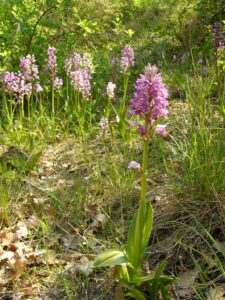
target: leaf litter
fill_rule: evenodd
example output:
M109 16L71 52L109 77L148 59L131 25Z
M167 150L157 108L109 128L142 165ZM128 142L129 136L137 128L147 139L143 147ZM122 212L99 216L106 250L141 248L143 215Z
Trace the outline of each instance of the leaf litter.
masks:
M0 297L7 299L10 293L10 299L63 299L64 295L63 288L56 283L58 274L64 274L73 280L79 280L84 277L92 277L92 281L96 280L91 265L94 255L105 248L97 237L109 224L108 216L99 209L99 205L87 195L85 207L78 210L80 214L85 213L87 217L86 224L70 223L72 211L60 208L66 198L71 199L75 196L79 197L77 190L84 187L97 175L98 169L94 164L89 171L85 165L81 148L74 145L74 139L72 138L56 145L49 145L41 158L37 169L32 171L23 178L24 185L17 202L12 204L11 212L15 217L12 222L13 226L2 228L0 235L1 242L0 251L0 286L1 292ZM180 282L177 289L178 299L193 299L193 291L192 286L197 279L196 271L187 270L180 274ZM171 205L167 195L171 192L166 188L161 188L155 180L160 174L154 177L154 182L149 182L153 187L153 192L150 196L154 198L154 204L163 215ZM100 146L99 158L107 160L107 156ZM80 286L74 293L82 294L84 286ZM53 200L61 199L59 207L53 205ZM215 294L214 288L210 288L208 297ZM121 297L119 287L115 297ZM217 248L223 249L223 245L218 243ZM109 284L104 281L100 284L104 289L104 284ZM27 281L25 274L32 278ZM96 153L91 149L94 158ZM107 299L113 299L113 294ZM107 168L104 172L107 177ZM99 200L103 200L99 194ZM166 183L163 178L162 184ZM123 158L119 157L122 163ZM93 286L97 286L95 281Z

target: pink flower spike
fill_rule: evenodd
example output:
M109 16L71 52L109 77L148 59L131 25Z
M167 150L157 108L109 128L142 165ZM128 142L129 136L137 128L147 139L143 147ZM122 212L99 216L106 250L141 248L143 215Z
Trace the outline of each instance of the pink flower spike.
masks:
M43 89L41 85L39 84L41 83L36 83L35 87L36 93L44 92L43 91Z
M122 49L121 60L121 68L123 73L126 73L131 66L134 66L135 62L135 56L133 48L129 45L127 45Z
M137 126L137 122L135 121L130 120L128 121L129 125L128 128L132 128Z
M141 168L140 164L134 161L131 161L128 166L128 169L135 169L140 170Z
M106 90L107 94L110 99L113 99L114 97L114 93L116 86L117 85L111 82L108 82L108 84Z
M165 138L166 136L167 138L168 133L166 127L166 125L158 124L155 129L155 133L158 135L160 135Z

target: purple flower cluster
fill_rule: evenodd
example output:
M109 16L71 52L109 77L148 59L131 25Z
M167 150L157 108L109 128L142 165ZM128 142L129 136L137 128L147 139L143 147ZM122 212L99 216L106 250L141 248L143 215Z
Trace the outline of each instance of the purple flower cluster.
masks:
M94 66L93 64L91 55L88 53L84 53L83 56L82 61L82 65L81 63L82 68L87 70L88 71L90 75L94 73Z
M71 72L72 73L80 69L81 68L82 58L80 54L73 52L65 61L64 65L66 72L68 76L71 76Z
M32 92L32 85L33 84L29 83L26 84L24 77L21 73L5 72L3 75L3 79L4 89L6 92L11 94L14 95L18 102L18 104L21 104L25 95L30 96Z
M223 51L224 47L224 41L223 30L223 26L221 22L215 22L213 28L213 45L215 50L218 51Z
M107 94L110 99L113 99L114 97L114 93L116 86L117 85L111 82L109 82L106 89Z
M88 53L84 53L82 57L79 53L77 53L73 52L65 61L64 65L66 72L68 76L72 76L74 72L81 69L86 69L91 75L94 71L94 66L92 62L92 58L90 54Z
M126 73L131 66L134 66L135 61L135 57L134 52L131 46L130 45L126 45L122 50L121 59L121 66L123 73Z
M134 97L131 101L129 107L130 111L130 115L135 115L140 117L147 121L149 125L152 125L159 117L163 117L164 119L168 119L168 98L169 94L165 85L162 81L162 78L156 66L151 66L150 64L145 68L144 73L136 82L135 85L135 90ZM145 132L146 128L140 124L139 129L139 134L144 135L147 133ZM161 130L165 135L165 131Z
M141 168L140 164L134 161L131 161L128 166L128 169L132 169L141 170Z
M86 53L84 53L82 57L79 53L73 53L65 60L65 64L64 64L67 75L69 76L72 84L75 90L79 91L84 99L88 99L90 97L91 93L91 83L90 83L92 76L90 75L94 72L94 68L90 54Z
M57 73L57 61L56 52L56 48L52 47L49 47L47 51L48 57L48 67L51 73L52 77L52 83L55 91L59 91L62 87L63 83L62 79L56 77Z
M102 118L101 119L99 125L100 123L100 133L101 135L105 135L109 128L109 123L108 119Z
M58 77L57 76L54 80L54 84L53 82L54 86L54 90L57 91L59 91L62 87L63 86L63 82L62 79L61 79Z
M15 79L16 76L14 72L10 72L6 71L8 72L3 73L3 77L4 91L7 93L13 93L14 89L14 85Z
M34 89L36 93L43 91L43 89L40 84L39 82L35 82L39 79L39 75L38 66L36 65L36 61L34 55L27 55L27 56L21 59L19 65L21 70L17 73L11 72L5 72L3 75L3 83L5 92L15 96L19 104L21 104L25 95L28 97L30 97Z
M23 75L25 80L32 82L39 79L39 72L37 64L36 66L36 61L34 55L32 55L28 54L27 56L22 58L20 61L20 66L19 64L21 71L22 75Z
M155 132L156 134L161 136L165 138L168 134L166 127L166 125L158 124L155 129Z
M84 99L88 99L90 97L91 91L91 87L90 80L91 78L89 72L85 69L81 69L72 73L72 77L71 80L75 90L79 91Z
M56 48L53 47L49 47L47 51L48 57L48 67L51 72L53 77L56 75L57 71L57 64L56 59L57 61L56 54Z
M17 73L9 72L5 72L3 75L3 80L4 88L5 92L14 95L17 100L19 104L21 104L25 95L28 97L30 97L33 91L33 87L36 92L40 92L44 90L42 89L41 85L37 81L39 78L39 72L34 55L32 55L28 54L27 56L22 58L19 65L21 70Z
M43 89L41 85L39 84L41 83L36 83L35 85L35 89L36 93L39 93L43 91Z

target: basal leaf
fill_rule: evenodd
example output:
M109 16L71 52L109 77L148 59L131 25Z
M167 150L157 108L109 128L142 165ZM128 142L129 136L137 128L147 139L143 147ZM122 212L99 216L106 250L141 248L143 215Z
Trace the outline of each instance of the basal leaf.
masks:
M92 266L94 267L92 268L98 268L103 267L120 265L128 263L127 257L126 257L122 251L116 250L108 250L98 255L95 259Z

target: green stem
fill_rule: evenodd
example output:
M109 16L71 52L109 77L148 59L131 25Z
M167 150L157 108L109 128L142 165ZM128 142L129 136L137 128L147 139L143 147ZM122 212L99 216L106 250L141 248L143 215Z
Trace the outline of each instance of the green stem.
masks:
M40 110L42 114L43 112L43 105L42 96L40 92L39 94L39 100Z
M54 121L55 111L55 107L54 92L54 77L52 77L52 117Z
M142 173L141 188L141 200L140 198L141 203L146 203L147 185L147 173L148 155L148 140L147 138L144 142L143 147L143 154L142 169Z
M7 102L7 100L4 88L3 89L3 96L4 110L7 116L7 118L10 122L11 119L10 118Z
M30 101L30 97L27 98L28 106L27 105L28 109L28 118L30 121L31 112Z
M10 106L10 121L12 126L13 122L13 115L14 117L12 105L13 98L12 100L12 95L10 92L9 108Z
M123 98L121 104L121 111L123 115L126 106L126 102L127 92L128 86L129 76L128 74L124 74L124 91Z
M65 111L67 112L68 107L69 103L69 78L67 74L66 79L66 107Z
M144 230L146 219L146 212L147 204L146 206L147 185L147 177L148 155L148 148L149 138L147 137L144 141L143 146L143 150L142 169L141 190L141 192L139 206L137 213L136 223L135 228L135 234L134 238L136 246L137 255L134 257L134 261L132 262L135 269L139 272L141 272L141 268L142 256L144 253L145 248L144 250L145 245L143 245L143 240ZM145 125L145 129L148 134L149 127L147 119L146 120Z
M22 123L24 116L24 98L23 96L21 103L20 105L19 103L20 116L20 120Z
M106 111L106 119L109 119L110 113L111 104L111 100L109 96L108 99Z
M144 139L143 150L142 169L141 189L141 193L139 206L138 211L138 217L139 227L138 225L139 230L140 242L140 248L142 244L142 242L143 230L145 222L146 205L147 185L147 175L148 155L148 145L149 141L147 138L145 141ZM147 131L147 127L146 125L146 129Z
M56 109L58 115L59 109L59 93L58 91L56 102Z

